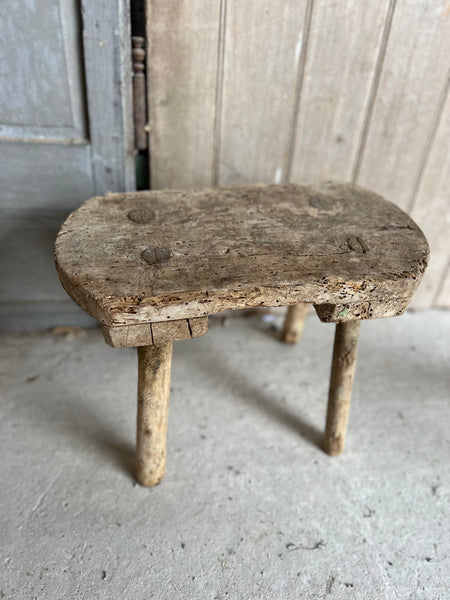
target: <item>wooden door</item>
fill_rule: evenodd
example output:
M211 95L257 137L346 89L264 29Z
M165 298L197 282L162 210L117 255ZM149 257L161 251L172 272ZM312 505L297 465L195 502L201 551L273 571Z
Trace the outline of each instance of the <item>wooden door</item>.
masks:
M19 0L0 4L0 327L10 330L86 323L87 318L66 296L59 283L53 263L53 244L58 228L68 213L91 196L111 191L134 189L133 145L131 131L131 74L128 2L121 0L80 1L74 0Z

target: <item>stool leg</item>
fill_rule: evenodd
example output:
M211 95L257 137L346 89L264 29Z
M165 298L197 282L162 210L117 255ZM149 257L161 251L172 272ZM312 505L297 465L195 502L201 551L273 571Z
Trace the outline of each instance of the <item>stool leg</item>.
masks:
M138 347L138 392L137 425L136 478L142 486L155 486L164 478L166 465L166 438L170 389L170 379L172 348L172 342L167 342L161 345Z
M296 343L300 339L303 329L306 316L308 311L309 305L308 303L300 303L296 305L289 306L285 319L283 329L281 335L281 340L286 343Z
M344 448L348 417L350 406L356 359L360 325L360 320L337 324L336 329L332 364L325 435L323 447L328 454L335 456L341 454Z

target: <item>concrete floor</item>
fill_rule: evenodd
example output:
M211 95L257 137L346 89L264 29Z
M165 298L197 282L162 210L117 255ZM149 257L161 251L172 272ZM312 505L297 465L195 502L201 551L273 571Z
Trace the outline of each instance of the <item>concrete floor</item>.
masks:
M1 350L1 572L0 598L51 600L74 599L307 599L450 599L450 442L449 361L450 313L437 311L363 323L347 448L342 458L330 458L318 448L324 422L333 329L310 314L301 343L292 347L276 342L281 320L272 325L256 317L232 320L228 328L214 321L206 338L175 343L166 479L160 486L148 490L135 484L132 477L135 426L136 352L106 347L98 329L70 334L2 335Z

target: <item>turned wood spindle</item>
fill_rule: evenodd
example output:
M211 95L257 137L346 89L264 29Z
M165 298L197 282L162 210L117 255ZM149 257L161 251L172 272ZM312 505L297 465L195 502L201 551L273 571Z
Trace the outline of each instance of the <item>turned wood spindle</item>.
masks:
M135 137L135 146L137 150L144 150L148 148L147 132L146 128L147 124L146 90L145 75L145 62L146 52L144 48L145 38L133 35L132 40L133 77L133 105L134 115Z

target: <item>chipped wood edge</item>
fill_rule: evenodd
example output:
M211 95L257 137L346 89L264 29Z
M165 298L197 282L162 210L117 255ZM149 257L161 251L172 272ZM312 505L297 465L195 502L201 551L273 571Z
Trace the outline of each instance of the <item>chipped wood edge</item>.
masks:
M320 320L325 323L343 323L358 320L362 320L378 318L387 318L402 315L409 305L410 299L399 298L392 298L387 300L384 304L379 305L374 303L366 302L339 304L328 304L314 305L314 308Z

